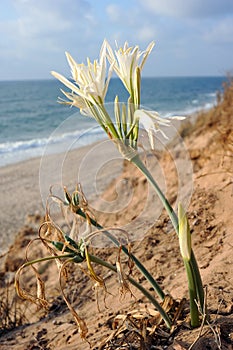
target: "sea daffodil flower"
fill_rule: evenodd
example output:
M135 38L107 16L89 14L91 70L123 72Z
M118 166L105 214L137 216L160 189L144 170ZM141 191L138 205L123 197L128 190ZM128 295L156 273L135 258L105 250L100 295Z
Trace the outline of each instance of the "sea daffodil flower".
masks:
M110 117L105 109L104 104L105 97L107 92L111 76L112 68L107 71L106 52L106 42L104 41L100 51L100 56L99 60L94 60L93 64L87 57L87 65L82 63L78 64L69 53L66 52L66 56L70 67L72 76L74 83L70 81L60 74L54 71L50 73L67 87L72 91L70 92L66 92L61 90L68 100L59 99L59 102L71 105L79 108L82 114L94 117L104 130L108 133L110 137L118 138L118 134L114 126Z
M106 43L109 63L112 65L114 70L125 86L134 102L138 105L140 104L139 98L140 94L140 79L141 71L145 63L147 58L151 52L154 46L154 42L150 43L145 51L140 51L138 46L130 47L126 41L123 47L118 48L118 50L113 51L110 45L105 41Z
M95 105L103 104L105 99L111 75L111 66L107 75L106 52L106 44L104 40L100 53L99 61L95 59L93 63L87 57L87 65L83 64L85 63L78 64L68 52L65 53L68 62L71 69L71 72L74 83L70 81L62 75L54 71L51 72L52 75L63 83L67 87L72 91L70 92L66 92L62 90L63 94L72 102L61 100L61 101L68 104L73 105L81 109L89 108L91 104Z

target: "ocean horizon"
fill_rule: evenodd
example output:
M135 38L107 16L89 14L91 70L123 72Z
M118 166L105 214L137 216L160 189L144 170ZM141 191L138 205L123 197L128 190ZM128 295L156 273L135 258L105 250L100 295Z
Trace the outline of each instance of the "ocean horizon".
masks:
M41 157L45 151L51 153L60 153L67 149L67 145L77 148L90 144L104 137L103 133L91 117L82 116L76 108L72 108L57 103L58 96L63 97L59 89L64 87L55 79L42 80L0 81L0 167L36 157ZM141 86L141 105L147 109L156 110L164 118L179 115L189 116L201 110L208 110L216 104L217 93L222 92L223 88L223 82L228 81L226 77L143 77ZM113 78L110 83L109 89L105 102L111 105L114 101L116 93L120 102L126 102L128 98L127 92L119 79Z

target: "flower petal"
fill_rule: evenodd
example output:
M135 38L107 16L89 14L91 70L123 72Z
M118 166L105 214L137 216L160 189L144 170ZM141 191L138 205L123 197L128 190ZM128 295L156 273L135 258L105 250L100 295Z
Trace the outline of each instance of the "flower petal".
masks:
M153 137L155 133L160 132L165 139L169 139L160 127L161 126L169 126L170 124L170 120L161 118L158 112L154 111L149 111L141 109L139 109L134 112L134 118L143 124L144 127L148 134L149 139L151 146L152 149L155 149L154 141Z
M79 90L77 86L72 83L66 78L62 75L54 71L51 71L51 73L54 77L60 81L66 86L72 90L72 91L77 93L78 94L79 94Z
M121 80L129 92L131 96L134 96L138 86L137 75L138 77L137 69L142 70L146 60L150 53L155 43L150 43L145 51L140 51L138 46L133 47L129 47L128 42L124 43L123 47L117 48L114 55L114 52L106 40L107 56L110 65L113 65L113 68L118 76Z

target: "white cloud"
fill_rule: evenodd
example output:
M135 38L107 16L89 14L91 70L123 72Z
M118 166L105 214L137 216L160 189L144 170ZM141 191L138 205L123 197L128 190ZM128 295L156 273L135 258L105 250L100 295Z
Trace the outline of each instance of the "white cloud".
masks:
M137 37L140 41L144 42L152 40L155 40L156 36L156 32L154 27L147 25L141 25L143 26L139 26L139 28L137 32Z
M48 1L44 0L36 1L38 0L14 0L14 5L18 14L19 34L23 36L30 37L43 36L41 35L47 34L51 35L54 33L59 33L71 29L75 25L88 19L88 9L89 11L88 3L82 0L72 1L74 0L52 0Z
M92 33L91 29L95 26L90 6L88 2L83 0L49 0L51 1L43 0L13 0L12 4L15 11L15 20L9 20L5 19L0 22L1 36L8 39L1 41L1 49L4 50L5 55L9 54L14 57L19 59L21 57L26 56L34 51L41 55L44 51L47 54L61 50L64 51L73 44L79 42L83 43Z
M108 17L110 21L115 22L117 22L121 20L122 16L122 11L120 7L118 5L114 4L109 4L106 8L106 12Z
M220 22L214 24L209 30L205 32L204 37L205 40L211 43L218 44L223 44L232 43L233 45L233 19L231 18L225 18L225 19L220 21Z
M105 11L107 18L107 22L108 30L106 35L110 42L114 43L115 39L120 46L127 40L131 46L137 44L141 46L147 45L149 41L156 39L157 30L156 29L156 25L152 19L148 17L148 14L144 11L142 9L137 2L127 2L127 4L123 3L123 0L116 3L111 3L106 6Z
M233 16L233 0L109 0L98 1L72 0L0 0L0 31L1 35L0 48L0 79L11 75L15 78L24 77L48 77L52 68L64 74L67 65L64 54L65 50L70 52L78 62L85 61L87 56L93 59L97 57L102 42L105 36L113 45L116 39L120 46L127 40L130 45L139 45L143 50L152 39L156 42L156 46L145 68L145 74L173 75L191 72L190 74L205 74L212 74L216 69L217 63L227 67L232 60ZM203 55L200 62L200 51ZM218 44L222 44L220 50ZM66 71L69 75L69 67Z
M207 17L218 16L229 13L229 12L233 12L233 1L231 0L171 0L140 0L141 4L148 10L153 12L155 14L160 15L180 17Z
M14 0L9 0L7 10L4 15L0 16L0 30L1 34L0 49L1 53L0 58L0 76L2 80L8 75L14 76L14 79L18 79L21 75L27 77L31 74L42 78L48 76L51 69L57 69L58 65L65 66L64 50L71 51L74 55L78 52L78 57L80 61L85 59L88 54L90 57L93 49L93 43L90 39L92 36L97 23L93 20L93 13L91 5L85 0ZM9 61L11 68L7 71L4 67L9 67ZM0 12L2 5L0 3Z

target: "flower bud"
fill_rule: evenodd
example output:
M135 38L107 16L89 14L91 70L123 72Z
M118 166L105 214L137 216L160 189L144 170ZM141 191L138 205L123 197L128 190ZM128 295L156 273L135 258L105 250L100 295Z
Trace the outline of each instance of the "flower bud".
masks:
M185 212L183 207L182 207L181 203L179 203L178 207L178 211L179 231L179 242L181 254L183 259L189 261L191 257L191 235L188 221L187 216Z

